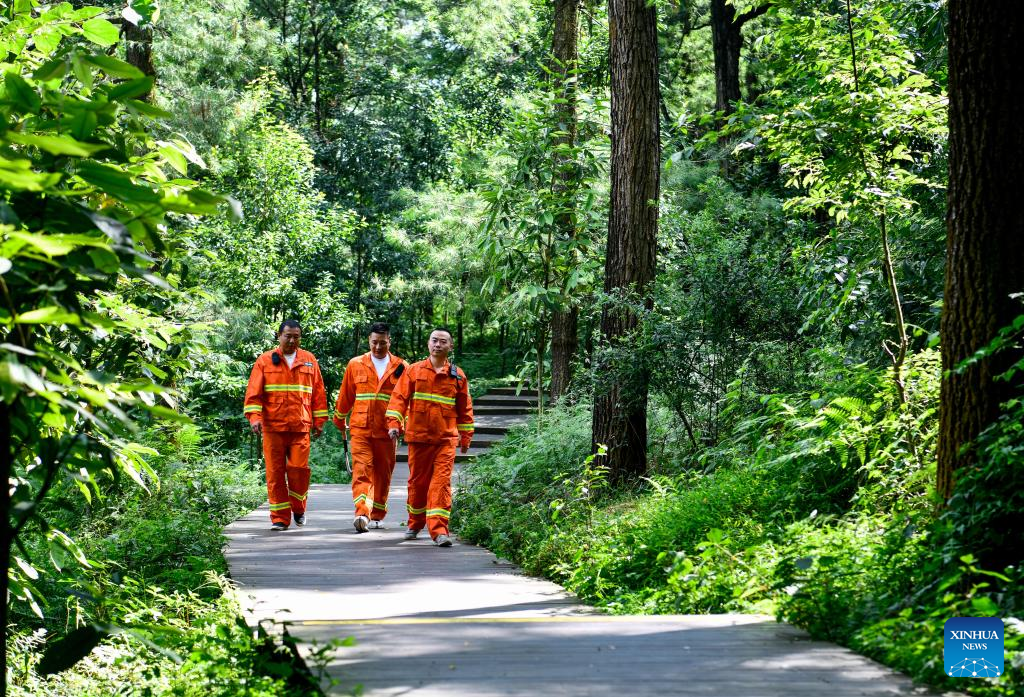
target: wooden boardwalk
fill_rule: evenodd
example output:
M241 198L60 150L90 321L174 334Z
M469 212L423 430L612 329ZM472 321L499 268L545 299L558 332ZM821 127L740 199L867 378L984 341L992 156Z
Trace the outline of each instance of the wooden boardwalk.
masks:
M428 537L406 542L402 537L408 468L401 461L396 468L386 529L357 534L352 526L353 508L347 485L313 485L309 498L308 525L272 534L266 505L228 526L226 556L231 574L249 602L249 621L286 621L305 650L334 638L355 637L356 646L337 649L327 670L339 683L327 690L332 694L351 694L360 687L368 696L463 697L562 695L636 697L683 695L829 697L932 694L915 688L907 678L836 645L809 640L804 633L766 616L734 615L610 617L583 605L554 583L525 576L483 548L460 543L448 549L434 547Z

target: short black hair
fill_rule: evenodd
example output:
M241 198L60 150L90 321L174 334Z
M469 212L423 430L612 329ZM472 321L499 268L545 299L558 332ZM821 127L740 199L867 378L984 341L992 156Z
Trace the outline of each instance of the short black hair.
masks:
M442 326L438 326L433 328L430 333L431 334L435 332L441 331L447 333L453 340L454 336L450 330L446 327Z
M282 322L279 327L277 334L278 336L287 328L295 328L301 330L301 326L298 320L292 319L287 319Z
M370 334L376 333L379 334L385 334L390 335L390 328L388 324L383 322L375 322L370 326L369 331Z

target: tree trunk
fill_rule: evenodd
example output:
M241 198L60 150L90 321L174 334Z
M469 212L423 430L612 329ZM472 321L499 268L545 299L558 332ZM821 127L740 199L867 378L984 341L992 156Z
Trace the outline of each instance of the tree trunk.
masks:
M556 105L556 112L566 134L559 142L575 147L577 135L576 82L578 23L578 0L555 0L554 26L552 44L552 72L561 79L561 95L565 100ZM564 299L566 306L552 312L550 325L551 337L551 400L556 400L565 390L572 378L572 363L578 344L577 336L578 310L569 299ZM562 172L557 192L566 199L566 205L556 219L557 233L560 238L572 240L577 235L573 201L574 191L578 183L578 173L567 167L566 155L556 156L556 169Z
M767 11L770 1L749 10L741 15L736 15L734 5L726 4L727 0L711 0L711 19L716 95L716 110L724 115L716 124L719 129L725 124L725 118L735 110L735 105L742 97L740 89L740 56L743 42L742 28L745 23ZM723 153L720 160L720 168L723 175L728 175L728 157ZM718 140L723 143L728 139L723 137Z
M989 343L999 330L1021 313L1021 305L1009 294L1024 291L1024 209L1020 205L1020 182L1024 180L1024 108L1010 97L1024 89L1024 61L1020 52L1024 41L1024 6L1008 2L993 3L976 0L949 0L949 179L947 221L947 258L943 309L940 327L943 374ZM957 471L974 464L975 454L960 450L975 441L979 433L998 418L1001 403L1014 396L1014 383L994 379L1022 356L1019 349L1007 349L974 364L960 374L952 373L941 385L937 488L944 502L954 493Z
M316 23L313 24L314 53L313 99L314 105L314 117L315 131L319 137L323 138L323 124L324 116L322 106L323 99L321 91L320 79L321 73L321 65L320 54L321 40L320 33L323 28Z
M572 307L563 310L557 310L552 313L551 324L551 351L552 357L550 386L551 400L555 401L564 393L572 379L572 361L578 348L578 308Z
M149 19L144 19L142 28L131 22L125 21L122 25L125 42L125 57L127 62L137 68L147 76L155 78L156 72L152 54L153 26ZM138 97L141 101L148 102L152 100L153 91L151 90L145 94Z
M645 298L650 289L655 271L660 162L658 49L656 8L645 0L609 0L611 99L611 196L604 287L607 294L633 293ZM633 366L625 346L619 345L638 325L638 316L625 308L606 305L602 311L601 328L605 350L627 353L618 359L628 363L625 370L611 368L604 386L595 393L592 446L603 445L608 448L607 462L613 482L640 476L646 471L646 440L647 375L643 366Z
M710 22L712 31L716 96L716 110L728 114L734 110L734 104L741 99L740 84L740 53L742 46L742 24L735 17L735 7L731 4L727 5L725 0L711 0Z
M464 337L465 299L470 275L469 271L463 271L460 277L460 283L459 306L457 314L457 335L456 352L460 357L463 353Z

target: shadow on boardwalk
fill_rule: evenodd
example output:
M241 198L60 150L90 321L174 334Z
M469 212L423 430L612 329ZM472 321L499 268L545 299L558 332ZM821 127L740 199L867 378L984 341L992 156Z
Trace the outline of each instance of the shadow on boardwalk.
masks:
M229 526L226 554L232 576L252 602L249 620L292 621L290 631L308 648L335 638L356 637L356 647L339 649L327 670L339 683L330 692L350 695L358 684L370 696L610 695L633 697L685 695L830 697L929 694L915 689L907 678L838 646L810 640L801 632L761 615L609 617L583 605L555 584L527 577L483 548L461 544L449 549L434 548L428 538L405 542L399 516L389 515L389 529L357 535L351 526L353 510L347 486L319 485L312 488L308 526L283 533L270 533L265 506ZM404 511L406 473L400 462L390 510Z

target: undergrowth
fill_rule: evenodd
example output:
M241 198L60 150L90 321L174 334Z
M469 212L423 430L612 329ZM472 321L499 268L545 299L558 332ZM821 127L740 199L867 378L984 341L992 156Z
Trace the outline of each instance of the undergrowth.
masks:
M808 630L812 635L845 644L928 683L984 695L1010 695L1021 689L1024 625L1014 617L1021 615L1021 546L1007 517L1021 509L1024 407L1015 402L978 443L980 465L958 481L958 493L939 517L934 516L935 445L939 380L937 351L925 350L912 357L905 374L909 406L898 405L888 373L855 366L821 377L819 393L766 396L735 420L731 433L716 445L671 460L659 459L658 468L630 489L611 489L600 459L589 456L590 411L587 404L559 407L513 432L489 454L467 468L452 516L457 533L523 566L528 572L553 578L588 603L615 613L771 613ZM1000 616L1006 627L1007 674L1003 678L952 682L942 671L942 625L954 616ZM666 410L656 410L652 433L668 429ZM733 391L726 409L749 396Z
M48 501L48 518L75 538L89 563L83 568L66 559L55 559L64 572L40 577L38 588L44 593L44 620L25 613L14 616L10 633L8 687L10 695L60 697L127 695L212 695L258 697L319 694L319 677L309 673L285 627L249 627L243 619L241 601L227 577L223 554L223 526L260 505L267 496L262 470L244 449L223 447L192 424L145 432L143 442L159 453L148 461L159 478L146 478L147 491L131 482L111 480L101 483L102 498L93 497L83 511L80 492L67 482ZM45 676L44 657L75 652L97 634L103 640L73 667ZM32 536L28 541L32 558L43 559L48 552L44 539ZM342 641L314 649L312 663L323 662Z

